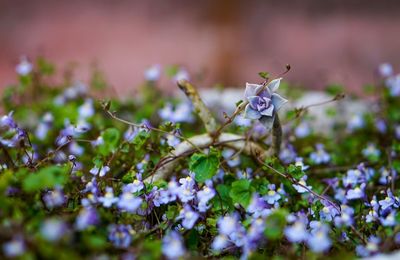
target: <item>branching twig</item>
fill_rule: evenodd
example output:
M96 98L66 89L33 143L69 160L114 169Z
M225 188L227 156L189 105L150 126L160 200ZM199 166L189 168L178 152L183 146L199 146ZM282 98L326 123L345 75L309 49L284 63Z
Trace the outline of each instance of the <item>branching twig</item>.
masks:
M217 127L217 124L215 119L212 115L210 111L201 99L199 94L194 86L187 81L185 80L181 80L177 82L178 86L185 94L191 101L194 107L196 113L200 118L204 124L205 128L208 133L212 134L216 131Z

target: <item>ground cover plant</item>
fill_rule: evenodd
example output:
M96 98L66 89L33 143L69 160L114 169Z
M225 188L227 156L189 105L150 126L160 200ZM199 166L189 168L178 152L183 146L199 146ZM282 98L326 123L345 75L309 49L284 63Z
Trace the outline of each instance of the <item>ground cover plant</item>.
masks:
M90 258L120 259L237 258L245 259L286 258L315 259L325 257L350 259L395 251L400 245L399 183L397 173L400 169L400 75L396 75L389 64L379 66L380 81L368 87L366 94L370 96L368 109L364 113L346 115L335 109L326 110L326 116L335 123L333 129L312 129L313 118L307 113L311 109L324 109L324 104L341 101L344 97L340 86L328 88L331 98L306 106L284 110L285 102L296 100L302 93L277 77L271 77L265 72L260 73L260 83L243 85L243 100L237 100L235 112L218 111L205 105L183 69L172 67L163 70L156 65L144 73L146 79L137 96L122 100L97 98L108 86L97 71L88 85L73 80L70 73L65 73L65 80L59 84L53 78L55 67L43 58L33 64L24 59L17 67L18 82L4 91L2 102L3 115L0 122L0 233L1 257L19 257L25 259L67 259ZM184 100L160 96L159 77L170 77L187 96Z

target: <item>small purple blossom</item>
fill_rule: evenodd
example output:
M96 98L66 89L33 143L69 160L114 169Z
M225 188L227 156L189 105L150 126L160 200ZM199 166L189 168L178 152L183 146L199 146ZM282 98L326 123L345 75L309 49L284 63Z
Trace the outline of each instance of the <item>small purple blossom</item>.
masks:
M175 231L172 231L165 236L164 237L162 241L162 252L167 258L168 259L177 259L185 255L185 250L182 237L179 233Z
M106 165L99 168L97 167L96 166L92 168L89 172L93 175L99 175L99 177L103 177L104 176L110 171L110 167Z
M109 226L109 232L108 237L109 241L111 241L115 247L122 248L126 248L130 245L132 240L131 233L133 231L131 225L118 225L112 224L114 225Z
M23 56L25 57L21 57L20 62L16 67L16 72L21 76L25 76L29 74L30 74L33 69L33 67L32 63L28 61L27 57Z
M316 151L311 153L310 156L311 161L312 161L316 164L324 164L329 162L330 160L331 159L329 154L324 150L324 146L321 144L317 144L316 147Z
M307 229L305 224L301 221L296 221L293 225L289 226L284 229L284 233L287 239L291 242L296 243L304 241L307 239L308 235Z
M364 191L365 187L365 183L361 184L361 185L348 190L346 194L346 198L349 200L360 199L364 197L365 195Z
M263 197L265 201L269 204L273 205L278 201L281 199L281 195L277 192L275 190L275 185L269 185L269 189L270 189L264 197Z
M87 207L89 208L82 208L79 213L78 217L76 219L75 225L76 229L80 230L84 230L89 227L92 226L94 226L98 224L100 219L99 218L98 214L95 208L91 207Z
M368 158L371 157L375 158L379 158L380 154L381 154L380 150L378 150L374 144L368 144L366 148L362 150L362 154L366 157Z
M117 203L118 208L122 210L126 211L130 213L134 213L141 205L142 203L142 199L139 197L135 197L132 193L128 192L125 192L121 194Z
M295 136L299 138L303 138L309 136L311 132L311 129L308 123L306 122L302 122L295 128L294 132Z
M318 253L326 251L331 247L332 243L328 235L328 230L330 229L321 227L313 231L310 234L307 239L307 244L310 248L313 251Z
M190 104L186 102L182 102L174 107L171 103L167 103L164 108L159 111L159 116L165 121L170 121L174 123L185 122L193 122L194 118L192 114L193 109L191 105Z
M52 218L54 219L48 219L43 222L40 229L40 232L43 237L44 238L49 241L57 241L63 237L67 231L67 226L63 220L58 219Z
M307 177L305 174L298 182L298 184L292 184L292 185L297 191L297 192L301 193L305 193L310 192L308 191L312 189L312 186L308 186L306 182L307 178Z
M381 64L380 64L378 68L378 72L380 76L385 78L390 76L393 75L393 68L391 64L389 63L383 63Z
M159 64L155 64L147 69L144 74L146 80L149 81L156 81L160 78L161 72L161 66Z
M207 204L216 194L216 193L212 186L211 187L212 183L206 185L200 190L197 193L197 198L199 202L198 204L198 208L200 212L205 212L208 208L209 207Z
M126 192L135 193L141 191L144 187L144 185L140 178L137 179L136 179L131 183L130 183L124 186L123 191Z
M46 207L50 209L61 206L62 205L66 202L66 197L60 187L55 189L47 192L43 197L43 199L46 205Z
M106 191L104 195L104 196L98 198L99 202L103 204L103 207L109 208L110 207L114 204L118 202L119 199L116 197L114 197L114 193L112 188L110 187L106 187Z
M20 256L25 253L26 249L25 243L22 238L18 237L16 237L9 241L7 242L2 245L4 255L7 257L16 257Z
M193 211L191 207L189 205L185 205L183 209L181 210L179 216L177 217L178 221L180 219L182 219L182 226L186 229L192 229L195 223L198 219L199 218L199 214L197 212Z

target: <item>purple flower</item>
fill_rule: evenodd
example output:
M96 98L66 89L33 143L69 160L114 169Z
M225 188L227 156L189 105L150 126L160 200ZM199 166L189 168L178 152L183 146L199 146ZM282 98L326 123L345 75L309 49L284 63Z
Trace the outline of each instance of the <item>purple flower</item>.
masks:
M269 215L271 213L271 209L267 208L269 207L266 203L257 193L253 193L253 195L250 203L247 209L247 212L252 215L253 218L265 217Z
M364 127L365 123L363 118L362 115L356 114L352 116L351 116L348 122L347 127L347 131L352 132L355 130L359 129L363 127Z
M356 248L356 252L358 256L362 257L366 257L377 252L378 252L379 248L380 239L379 238L375 236L371 236L368 241L366 245L358 245Z
M16 237L12 240L3 244L3 251L5 256L8 257L15 257L20 256L25 253L26 247L24 242L21 237Z
M339 213L337 209L333 206L327 203L326 204L319 213L320 217L320 219L326 221L331 222L335 216L339 215Z
M194 118L192 114L192 110L193 110L192 106L188 103L186 101L175 106L175 109L171 103L167 103L164 108L159 111L159 116L165 121L170 121L174 123L185 122L193 122Z
M227 236L219 234L214 239L211 245L211 248L216 251L220 251L227 247L229 243L229 240Z
M289 226L284 229L284 233L286 237L289 241L294 243L299 242L305 241L307 239L308 235L307 228L306 230L306 225L301 221L296 221L293 225Z
M341 205L341 214L335 217L334 220L335 226L339 227L344 226L348 226L352 225L354 221L353 217L354 213L354 209L346 205Z
M239 226L241 226L238 221L238 219L237 215L233 214L234 215L227 215L223 217L220 217L220 218L217 223L218 229L220 234L229 236L230 235L234 232L237 231Z
M275 185L269 185L269 189L270 189L264 197L263 197L265 201L269 204L273 205L274 204L279 200L281 199L281 195L275 191Z
M176 82L177 82L181 80L190 80L190 77L188 72L184 68L180 68L173 78L173 81Z
M309 166L304 164L303 159L304 158L298 157L295 160L295 166L300 167L302 171L306 171L309 167Z
M200 212L205 212L208 208L207 204L216 194L215 190L212 187L210 183L209 185L211 186L205 185L203 188L203 189L197 192L197 198L199 202L198 204L198 208Z
M378 72L381 77L388 77L392 75L393 73L393 68L391 64L389 63L383 63L381 64L380 64L378 68Z
M297 155L295 151L293 146L289 144L286 147L281 150L279 157L285 164L288 164L294 162Z
M124 186L123 190L124 192L128 192L133 193L141 191L144 187L144 185L143 183L140 177L140 179L136 179L131 183L128 184Z
M363 148L362 153L365 157L369 158L370 157L378 158L380 156L380 152L376 147L374 144L368 144L368 145L364 150Z
M191 207L190 206L186 204L182 210L181 210L179 215L177 218L177 220L182 219L182 226L187 229L192 229L195 223L198 219L199 218L199 214L197 212L193 211Z
M162 250L163 254L168 258L166 259L177 259L181 257L185 254L185 249L183 244L183 240L181 236L178 232L174 231L169 232L166 236L165 235L162 241Z
M380 217L379 219L382 225L387 227L388 226L395 226L397 224L396 217L396 212L394 211L392 211L384 217Z
M239 165L240 165L240 156L237 156L236 151L232 149L224 149L222 153L222 155L226 161L229 167L235 167Z
M158 64L156 64L148 68L145 72L145 79L148 81L156 81L160 78L161 72L161 66Z
M131 243L132 239L131 235L132 229L131 225L116 225L114 224L109 227L109 231L108 238L113 244L115 247L122 248L128 248Z
M349 189L346 194L346 198L349 200L360 199L364 197L365 195L364 191L366 184L364 183L358 187L358 186L352 189Z
M134 213L141 205L142 203L142 199L138 197L135 197L132 193L128 192L123 192L118 201L117 205L119 209L124 210L130 213Z
M83 230L91 226L97 225L99 222L99 217L95 208L90 207L88 208L82 208L79 213L78 217L76 218L75 227L79 230Z
M112 188L110 187L106 187L106 191L104 195L104 196L98 198L99 202L103 204L103 207L109 208L110 207L119 200L117 197L114 197L114 193Z
M51 209L57 207L58 207L64 204L66 200L66 198L61 188L57 188L52 191L48 191L43 197L43 199L45 203L47 208Z
M387 129L387 127L386 122L382 119L378 119L375 121L375 125L378 131L383 134L386 133Z
M101 177L105 176L110 170L110 167L106 165L107 166L103 166L100 168L96 167L96 166L92 168L89 172L93 175L99 175Z
M35 133L36 137L40 140L44 140L47 136L47 134L51 128L53 124L54 118L52 114L48 112L48 113L45 114L39 123L36 129Z
M389 87L390 95L394 97L400 96L400 74L396 74L398 75L393 75L387 78L385 83L388 89Z
M16 71L18 75L24 76L28 75L33 70L33 66L31 62L28 61L27 57L23 56L25 57L21 57L20 62L16 67Z
M66 233L67 229L66 223L61 220L57 219L47 219L42 223L41 227L40 232L43 237L44 238L49 241L56 241L62 238L62 236Z
M317 144L316 147L316 151L310 154L310 159L316 164L321 164L328 163L330 160L330 155L324 150L324 146L321 144Z
M306 122L302 122L296 127L294 132L296 137L301 138L308 137L306 136L310 135L311 131L309 124Z
M186 203L194 199L195 195L195 192L194 187L195 183L192 177L190 176L189 176L185 178L181 178L179 181L181 184L178 195L180 200L184 203Z
M317 252L317 253L326 251L330 248L332 243L328 235L328 229L326 228L321 227L313 231L310 234L307 239L307 244L313 252Z
M307 177L305 174L298 182L298 184L292 184L292 185L297 191L297 192L301 193L305 193L310 192L308 191L312 189L312 186L307 186L306 182L307 178Z
M86 99L85 101L78 109L79 118L82 120L84 120L93 116L95 112L95 110L93 104L93 100L91 99Z
M282 97L274 92L279 88L281 78L272 81L266 86L262 85L246 83L245 97L249 103L247 105L245 109L244 116L245 118L254 119L258 119L264 125L266 129L271 129L275 118L275 113L288 101Z

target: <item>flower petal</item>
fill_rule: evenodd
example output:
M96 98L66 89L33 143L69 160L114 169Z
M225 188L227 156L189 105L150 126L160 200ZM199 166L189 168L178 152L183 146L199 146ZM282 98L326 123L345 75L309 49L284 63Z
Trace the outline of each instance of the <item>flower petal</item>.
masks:
M272 103L268 108L262 111L260 111L260 113L261 115L271 117L273 114L274 110L274 106Z
M273 92L269 92L271 91L265 86L264 88L264 85L259 85L256 89L256 93L258 93L257 95L263 98L265 97L266 98L271 98L271 93Z
M260 102L260 99L262 99L258 96L251 96L247 98L252 109L257 110L257 106Z
M274 92L279 88L280 82L282 78L277 78L279 79L272 80L267 86L267 87L270 91L271 92L273 93Z
M274 114L272 117L270 117L264 116L260 118L260 121L262 124L266 129L268 131L272 129L274 120L275 118Z
M245 97L247 98L251 96L256 96L257 94L257 88L261 85L256 84L246 83Z
M289 101L278 94L274 93L273 92L271 99L272 99L272 103L274 106L277 112L285 103L286 103Z
M262 115L257 111L251 108L250 104L248 104L245 109L244 113L244 117L250 119L260 119Z

